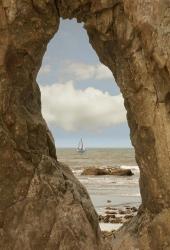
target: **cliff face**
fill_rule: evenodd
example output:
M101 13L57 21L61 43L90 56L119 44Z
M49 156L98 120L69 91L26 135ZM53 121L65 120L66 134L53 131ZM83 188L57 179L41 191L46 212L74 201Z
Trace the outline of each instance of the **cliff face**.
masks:
M53 139L41 115L41 109L40 94L38 86L36 82L36 76L40 66L42 58L49 40L58 29L59 19L57 8L53 1L0 1L0 106L0 250L18 250L31 249L36 250L51 249L74 250L87 249L100 249L100 234L97 217L88 195L86 191L74 177L69 169L57 162L56 153Z
M170 56L170 2L166 0L62 0L0 0L0 7L0 149L0 249L22 249L99 250L103 248L97 217L86 190L81 185L73 176L68 168L58 163L53 139L41 115L40 91L36 82L36 77L48 42L57 31L59 24L59 17L68 18L76 18L84 23L89 36L90 42L103 63L110 68L114 75L124 97L127 111L127 117L131 132L131 139L135 149L137 162L141 171L140 186L142 198L142 205L136 218L128 225L121 230L112 243L114 249L140 249L149 250L170 249L170 183L170 159L169 155L170 149ZM105 250L110 248L106 245Z

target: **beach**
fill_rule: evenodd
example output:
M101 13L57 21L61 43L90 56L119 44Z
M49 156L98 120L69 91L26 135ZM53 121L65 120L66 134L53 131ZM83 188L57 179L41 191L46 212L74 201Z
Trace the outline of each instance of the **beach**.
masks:
M72 170L74 174L86 188L89 194L93 204L98 214L103 216L107 213L110 207L110 211L115 209L116 217L120 217L120 213L125 215L124 210L128 214L131 208L138 208L141 202L141 198L139 188L139 169L136 163L133 149L106 149L89 149L83 154L79 153L74 149L57 149L58 160L68 165ZM93 176L85 176L81 175L84 169L89 167L94 168L92 167L107 168L107 167L116 168L131 169L134 175L130 176L109 176L105 175ZM122 225L118 219L117 223L112 223L108 222L106 223L101 222L100 226L103 231L108 231L117 229Z

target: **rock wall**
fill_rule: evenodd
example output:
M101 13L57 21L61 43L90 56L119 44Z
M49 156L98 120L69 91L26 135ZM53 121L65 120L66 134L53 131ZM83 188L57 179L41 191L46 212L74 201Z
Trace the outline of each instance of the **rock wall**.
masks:
M0 0L0 7L0 148L0 249L23 249L96 250L102 249L103 244L96 214L86 191L73 176L68 168L58 163L55 150L53 139L41 115L41 106L39 88L35 80L48 42L57 31L59 23L59 17L68 18L77 18L78 22L83 22L88 33L90 42L103 63L111 69L124 97L127 117L131 132L131 139L135 149L137 162L141 171L140 186L142 198L142 205L137 216L116 235L116 239L112 243L113 249L128 249L155 250L170 249L170 183L170 159L169 155L170 149L170 56L170 0L44 0ZM110 249L106 245L104 249Z
M63 250L79 250L100 249L100 233L97 215L92 205L88 195L84 188L74 177L68 168L58 163L53 139L42 117L41 112L40 92L36 80L37 73L40 67L43 55L50 39L57 30L59 23L59 18L56 4L52 1L33 1L29 0L9 1L0 1L0 113L0 250L40 250L47 249L52 250L56 249Z

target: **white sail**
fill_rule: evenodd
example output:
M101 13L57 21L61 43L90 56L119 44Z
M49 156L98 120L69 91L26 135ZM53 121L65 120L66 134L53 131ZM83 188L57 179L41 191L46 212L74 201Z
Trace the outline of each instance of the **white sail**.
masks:
M77 150L77 151L82 153L85 152L85 149L82 138L81 139L78 145Z

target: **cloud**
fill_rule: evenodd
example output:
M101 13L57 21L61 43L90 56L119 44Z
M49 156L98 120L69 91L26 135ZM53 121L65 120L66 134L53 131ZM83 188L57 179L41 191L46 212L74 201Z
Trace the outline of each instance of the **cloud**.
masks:
M96 77L95 75L96 80L113 79L113 75L111 71L104 65L103 64L99 64L97 65L96 66Z
M88 79L100 80L113 79L113 76L111 72L107 67L102 64L97 64L95 65L91 64L87 64L79 62L73 62L67 61L63 64L63 68L61 72L62 76L69 78L67 79L82 80L90 80Z
M77 130L99 131L107 127L113 126L116 124L122 123L126 121L126 113L125 109L123 105L123 99L121 94L116 96L112 96L107 92L103 92L100 90L90 87L83 90L75 88L73 81L69 81L64 84L58 83L51 85L40 86L42 95L42 111L45 118L48 123L55 126L62 128L67 131L79 131Z
M51 72L51 65L47 64L49 65L43 65L40 69L39 74L44 74L42 75L47 74Z

